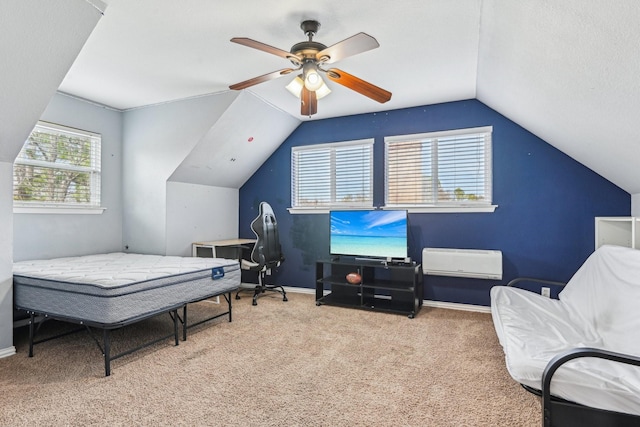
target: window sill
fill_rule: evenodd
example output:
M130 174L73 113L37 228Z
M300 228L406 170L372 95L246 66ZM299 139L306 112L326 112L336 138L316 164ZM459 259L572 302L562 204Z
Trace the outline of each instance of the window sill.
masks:
M476 205L462 206L422 206L418 207L414 206L399 206L393 206L379 207L383 210L406 210L410 213L490 213L494 212L498 205L486 205L480 206ZM321 208L288 208L289 214L326 214L333 210L345 209L348 210L356 210L360 209L364 210L369 209L378 209L375 207L370 207L366 208L360 207L345 208L337 207L325 207Z
M73 214L96 215L102 214L106 208L102 207L68 207L70 206L61 207L28 206L13 206L13 214Z
M421 207L413 206L388 206L382 209L398 209L402 210L406 209L410 213L490 213L494 212L498 205L468 205L466 206L419 206Z

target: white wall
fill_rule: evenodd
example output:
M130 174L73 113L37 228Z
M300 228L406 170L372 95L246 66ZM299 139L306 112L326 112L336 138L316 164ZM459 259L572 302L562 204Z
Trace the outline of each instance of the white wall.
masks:
M640 193L636 194L632 194L631 197L631 215L634 216L640 216Z
M0 240L0 324L2 327L0 330L0 357L8 356L15 353L15 348L13 344L12 326L13 316L12 260L12 224L13 220L12 207L13 203L12 196L12 185L13 163L0 162L0 224L2 224L0 231L1 235Z
M123 225L124 245L128 246L129 251L138 253L167 254L167 181L172 174L193 148L211 128L237 96L235 92L227 92L222 94L212 95L189 99L127 111L124 116L123 129L123 200L124 218ZM237 203L229 207L237 216L238 208Z
M14 353L12 318L13 314L12 297L13 226L12 177L13 162L22 145L53 95L102 15L99 9L104 10L105 4L98 0L91 2L80 0L60 2L44 2L37 0L3 0L0 4L0 59L0 116L2 120L0 127L0 358Z
M42 116L41 120L102 134L102 165L101 192L102 206L107 209L100 215L64 214L28 214L18 213L14 215L14 236L13 257L15 261L81 255L94 253L122 251L122 113L57 93L51 100Z
M166 255L191 256L191 242L238 238L238 228L239 190L237 189L173 182L168 182L167 187L167 230Z

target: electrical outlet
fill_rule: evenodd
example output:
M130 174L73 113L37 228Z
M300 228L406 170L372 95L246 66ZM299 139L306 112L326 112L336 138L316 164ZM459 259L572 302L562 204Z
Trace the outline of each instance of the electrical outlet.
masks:
M541 290L541 295L545 297L550 298L550 288L548 287L542 287Z

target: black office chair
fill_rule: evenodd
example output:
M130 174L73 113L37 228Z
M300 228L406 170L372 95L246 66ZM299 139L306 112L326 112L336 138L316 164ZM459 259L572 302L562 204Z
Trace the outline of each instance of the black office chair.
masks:
M259 215L251 222L251 228L255 235L257 240L252 250L250 260L242 259L241 264L242 269L254 271L258 272L258 284L253 288L254 292L252 305L257 305L257 298L265 293L265 291L273 291L281 293L283 297L283 301L287 301L286 292L282 286L265 284L266 275L271 275L271 269L278 267L284 260L279 239L277 220L271 207L267 202L261 202L259 208ZM246 290L241 288L236 294L236 299L240 299L239 292Z

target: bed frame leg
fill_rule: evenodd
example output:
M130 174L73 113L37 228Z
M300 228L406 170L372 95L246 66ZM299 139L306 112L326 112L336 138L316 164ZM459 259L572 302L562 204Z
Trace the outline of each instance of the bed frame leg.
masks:
M34 313L30 313L29 334L29 346L28 357L33 357L33 351L34 331L35 317Z
M232 293L230 291L229 293L225 295L225 299L226 299L228 303L228 307L229 321L230 323L232 320L232 304L231 297Z
M110 376L110 361L111 363L110 354L110 334L108 329L103 329L104 352L105 364L105 376Z
M183 307L183 320L182 318L183 324L183 341L186 341L187 339L187 305L186 303Z
M178 318L178 309L174 310L174 314L173 318L174 322L174 330L175 346L178 346L179 344L179 337Z

